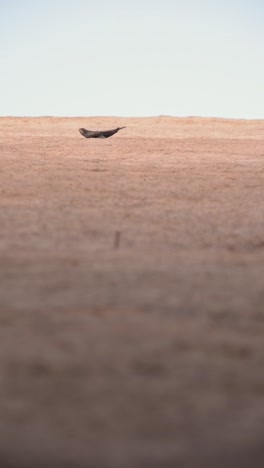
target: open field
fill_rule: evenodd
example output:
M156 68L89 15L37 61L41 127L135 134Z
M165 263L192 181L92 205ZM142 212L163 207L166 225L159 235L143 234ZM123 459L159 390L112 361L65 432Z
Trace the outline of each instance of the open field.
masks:
M0 386L0 466L6 468L261 468L264 464L264 121L245 121L191 118L182 119L163 116L154 118L0 118ZM85 140L78 132L79 127L107 129L123 125L128 127L111 138L103 140Z

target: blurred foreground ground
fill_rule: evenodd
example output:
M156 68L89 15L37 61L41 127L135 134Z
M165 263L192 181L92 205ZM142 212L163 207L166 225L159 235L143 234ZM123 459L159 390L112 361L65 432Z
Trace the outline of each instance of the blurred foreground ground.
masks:
M0 118L0 465L4 468L223 468L263 468L264 461L264 121L242 121L213 119L156 117L143 119L129 118ZM86 140L79 135L78 128L105 129L123 125L128 126L112 138L104 140Z

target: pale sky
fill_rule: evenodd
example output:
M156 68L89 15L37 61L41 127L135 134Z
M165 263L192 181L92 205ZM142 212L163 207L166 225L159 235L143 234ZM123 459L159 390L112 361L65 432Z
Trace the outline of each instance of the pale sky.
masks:
M264 0L0 0L0 115L35 116L151 116L155 115L228 117L235 118L264 119Z

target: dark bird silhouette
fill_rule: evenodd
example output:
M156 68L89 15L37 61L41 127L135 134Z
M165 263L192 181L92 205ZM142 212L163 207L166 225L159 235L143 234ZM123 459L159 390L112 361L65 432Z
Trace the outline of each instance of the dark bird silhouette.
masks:
M101 131L94 131L88 130L84 128L80 128L79 131L85 138L108 138L110 137L125 127L119 127L111 130Z

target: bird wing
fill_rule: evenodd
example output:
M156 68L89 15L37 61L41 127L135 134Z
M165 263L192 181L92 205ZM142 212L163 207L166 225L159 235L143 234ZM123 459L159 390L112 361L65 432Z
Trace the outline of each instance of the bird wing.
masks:
M102 134L100 135L105 137L105 138L109 137L113 135L119 131L119 128L115 128L117 129L107 130L100 132L98 132Z
M120 130L126 127L117 127L117 128L109 130L103 131L101 132L103 137L107 138L115 134L116 133Z

